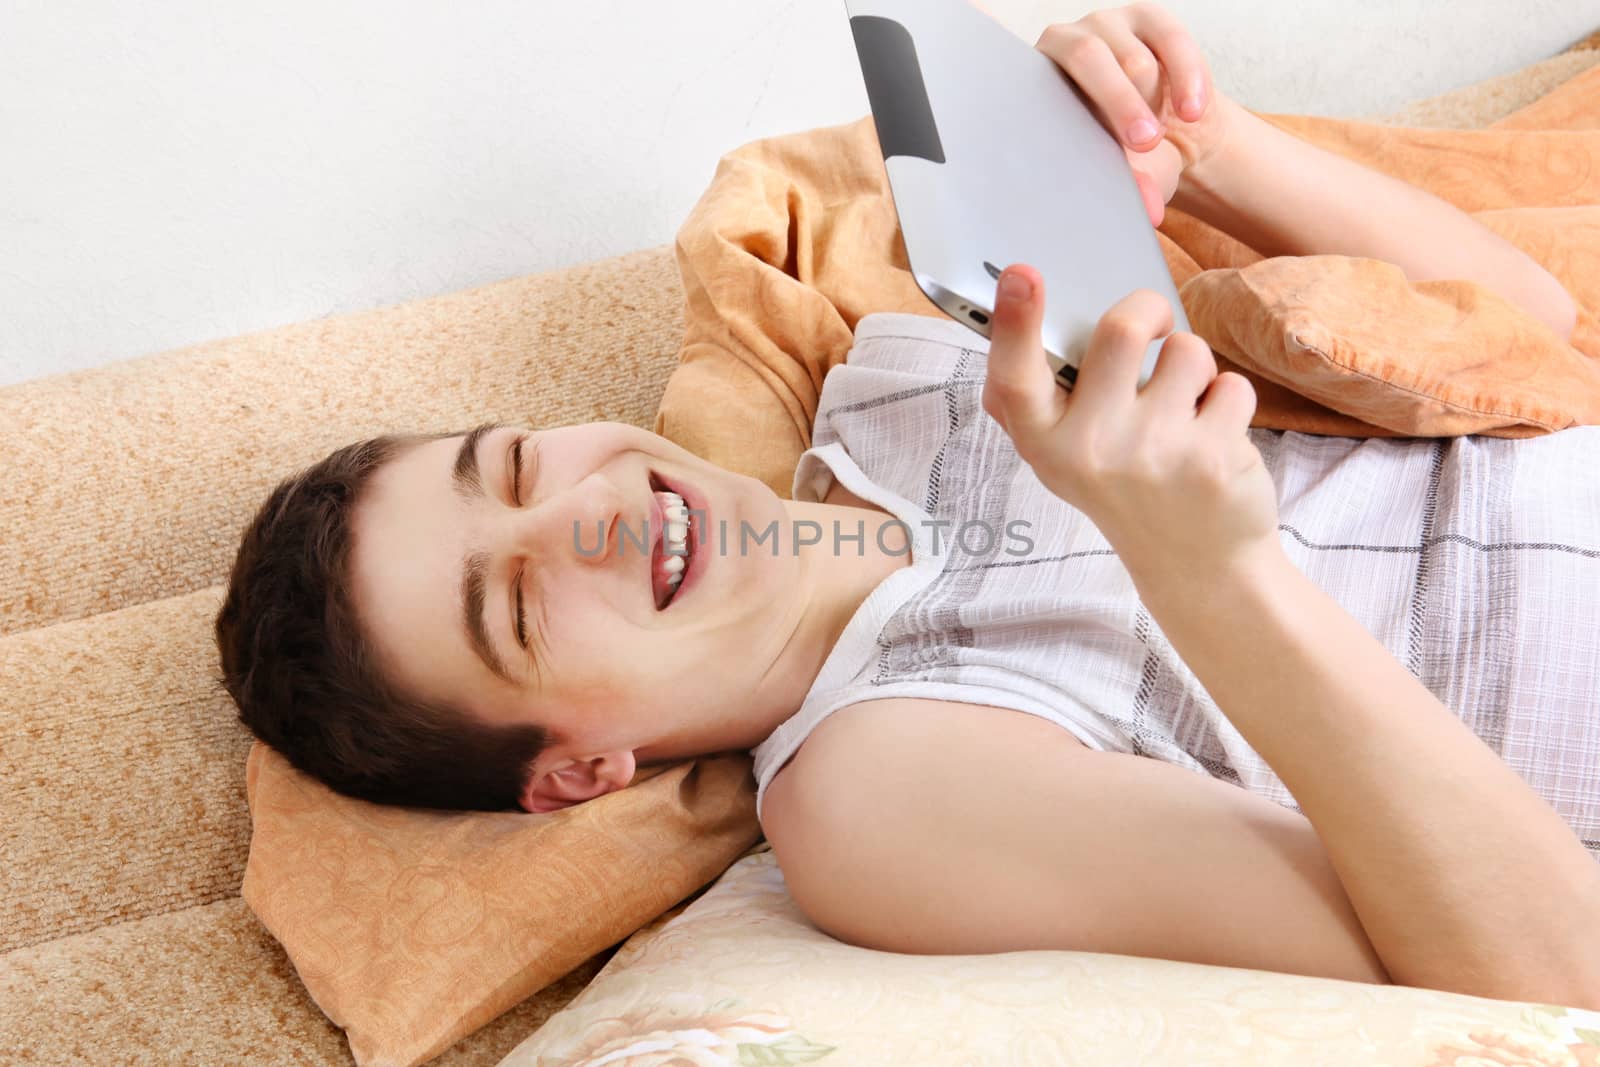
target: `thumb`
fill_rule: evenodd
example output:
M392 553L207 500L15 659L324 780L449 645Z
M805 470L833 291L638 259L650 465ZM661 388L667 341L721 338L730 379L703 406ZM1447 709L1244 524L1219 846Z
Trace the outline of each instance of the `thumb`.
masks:
M1000 275L990 330L990 344L983 398L983 409L996 419L1017 444L1055 424L1065 407L1065 398L1057 385L1044 352L1040 336L1045 296L1042 276L1029 265L1013 265Z
M1164 219L1165 207L1175 195L1185 166L1183 155L1171 140L1164 139L1148 150L1139 152L1124 148L1124 153L1134 177L1148 216L1155 227L1159 227Z
M1134 175L1139 192L1152 226L1159 228L1164 220L1164 203L1161 192L1154 177L1138 169L1134 169Z

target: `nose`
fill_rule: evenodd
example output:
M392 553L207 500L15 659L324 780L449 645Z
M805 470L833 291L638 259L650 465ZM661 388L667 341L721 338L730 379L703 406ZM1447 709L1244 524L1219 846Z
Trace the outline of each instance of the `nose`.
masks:
M602 566L621 556L650 550L640 523L645 516L631 514L628 499L604 473L598 470L578 482L509 514L510 536L516 551L538 561L540 566L559 565ZM632 511L640 510L635 502Z

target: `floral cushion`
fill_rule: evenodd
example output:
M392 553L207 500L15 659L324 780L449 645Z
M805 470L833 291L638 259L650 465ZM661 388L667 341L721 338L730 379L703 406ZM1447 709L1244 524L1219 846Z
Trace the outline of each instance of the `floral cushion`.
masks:
M797 910L769 845L740 860L698 899L633 935L585 990L503 1060L500 1067L648 1067L728 1065L942 1063L1184 1064L1188 1065L1387 1064L1427 1067L1600 1067L1600 1013L1436 992L1104 954L1052 951L956 956L907 955L854 948L819 931Z

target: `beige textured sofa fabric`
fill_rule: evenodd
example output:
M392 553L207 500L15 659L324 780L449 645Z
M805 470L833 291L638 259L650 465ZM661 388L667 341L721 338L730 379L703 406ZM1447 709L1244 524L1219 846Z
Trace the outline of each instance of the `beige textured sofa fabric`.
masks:
M1570 50L1523 70L1490 79L1454 92L1416 102L1390 115L1375 117L1375 121L1401 125L1458 129L1470 129L1484 127L1532 102L1566 80L1600 64L1600 32L1584 40Z
M0 741L7 772L0 781L0 851L5 857L6 905L0 921L0 951L238 895L249 831L240 767L249 747L248 735L231 717L227 698L206 693L203 682L215 654L208 628L221 597L210 589L0 639L0 688L5 696Z
M602 418L649 426L681 336L681 296L670 248L661 248L393 308L302 324L0 390L0 655L0 1063L26 1052L38 1062L350 1062L343 1037L309 1000L282 952L237 899L251 836L242 772L250 741L227 697L212 686L217 665L209 631L242 526L278 479L350 440L398 429L461 429L488 418L548 425ZM439 1062L491 1063L587 980L610 953L604 953L454 1049Z
M344 1034L315 1008L282 951L239 899L229 899L21 949L0 958L0 1062L51 1065L191 1064L230 1065L352 1064ZM430 1062L441 1067L481 1067L492 1064L585 988L612 953L597 955Z
M310 322L0 389L0 514L26 531L0 538L0 635L204 589L225 580L243 524L280 477L350 441L397 429L456 430L484 418L554 422L612 419L649 427L681 334L681 296L669 249L662 248L390 308Z
M485 418L555 424L606 417L649 427L682 333L681 296L671 248L658 248L550 274L513 280L399 307L311 322L0 389L0 680L0 1063L351 1063L343 1037L312 1004L284 956L237 896L251 835L244 793L245 733L210 682L215 668L208 630L241 526L277 479L350 440L396 429L460 429ZM582 988L610 955L602 953L440 1056L440 1065L491 1065ZM1423 103L1418 123L1473 125L1491 121L1600 58L1556 59L1494 86Z

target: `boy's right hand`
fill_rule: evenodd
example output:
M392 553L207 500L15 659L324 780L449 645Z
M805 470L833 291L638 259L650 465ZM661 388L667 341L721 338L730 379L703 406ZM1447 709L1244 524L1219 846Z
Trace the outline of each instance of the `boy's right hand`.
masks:
M983 407L1007 432L1021 457L1050 491L1089 516L1117 552L1144 596L1155 590L1195 589L1279 554L1276 491L1261 456L1246 432L1255 409L1255 393L1249 381L1235 372L1220 373L1208 344L1190 332L1172 332L1174 314L1167 300L1152 290L1137 290L1100 318L1069 395L1056 384L1040 340L1045 298L1042 276L1030 266L1012 265L1002 274L992 322ZM1150 342L1169 333L1150 381L1139 390L1138 373ZM1011 295L1010 282L1020 280L1031 295Z

